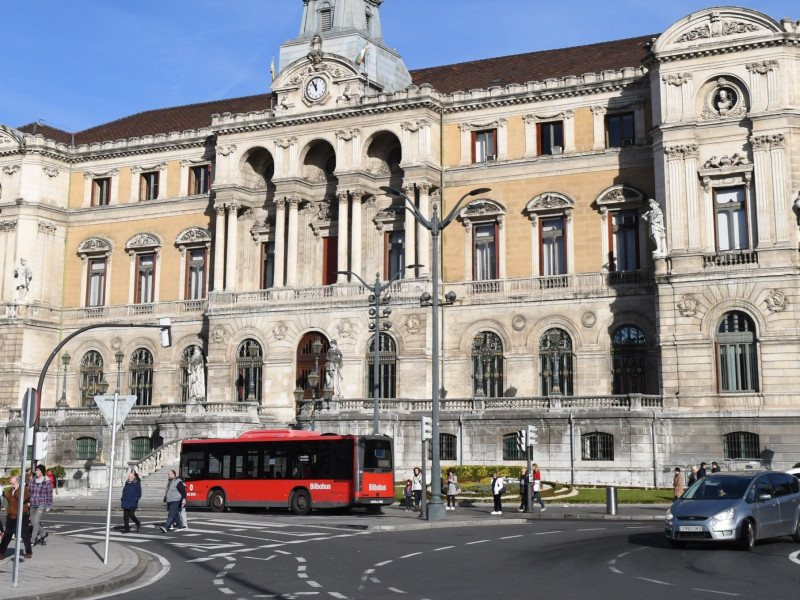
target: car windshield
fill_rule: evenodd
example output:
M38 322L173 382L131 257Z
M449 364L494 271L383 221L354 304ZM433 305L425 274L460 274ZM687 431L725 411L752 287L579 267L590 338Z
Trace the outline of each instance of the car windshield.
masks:
M699 500L720 499L738 499L743 498L751 481L749 478L716 476L718 477L712 477L704 478L698 481L689 488L682 498L689 499Z

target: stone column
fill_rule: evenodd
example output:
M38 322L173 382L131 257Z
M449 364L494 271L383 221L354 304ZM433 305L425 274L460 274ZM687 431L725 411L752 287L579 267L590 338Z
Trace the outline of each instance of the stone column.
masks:
M772 175L772 209L774 220L775 242L789 242L789 233L786 210L785 209L789 204L786 199L786 184L788 177L785 173L784 147L785 141L783 134L777 134L771 137L770 164Z
M218 291L223 290L224 282L224 276L225 240L225 207L222 203L214 206L215 212L214 260L214 271L213 290Z
M352 191L352 219L351 228L352 232L351 245L351 261L350 270L358 275L362 275L362 203L363 194L360 189Z
M237 233L238 220L237 215L239 205L234 202L230 202L226 207L228 212L227 235L227 249L226 266L225 291L235 289L236 283L237 253L238 249L237 244L238 240Z
M418 271L419 276L421 277L431 272L432 267L431 262L431 233L425 228L421 224L417 224L417 234L416 238L418 253L418 261L423 265ZM431 208L430 190L431 188L430 184L423 182L418 185L419 193L419 211L425 218L430 219L432 213Z
M696 182L697 170L698 144L690 144L685 146L683 151L684 163L684 182L687 211L688 237L688 250L701 250L700 207L698 195L698 187Z
M591 109L593 116L593 143L592 150L597 151L604 150L606 145L605 138L605 133L604 118L606 114L606 108L602 106L592 106Z
M349 270L348 259L348 235L349 231L348 222L348 191L341 191L337 193L338 203L338 270L343 271ZM340 273L337 276L337 283L347 283L347 275Z
M751 239L754 238L752 247L759 248L772 247L769 212L769 192L768 153L770 146L769 136L753 136L751 140L753 151L753 161L754 167L757 232L751 232ZM748 203L752 200L748 196Z
M285 219L285 214L286 198L276 198L275 202L276 206L276 216L274 260L274 280L273 287L278 288L284 286L284 271L286 242Z
M287 243L286 272L286 285L290 287L294 287L297 281L298 239L298 212L300 200L299 196L293 196L286 199L289 204Z
M416 263L416 232L417 222L412 212L406 209L403 213L405 218L404 225L405 238L404 243L405 266ZM402 189L408 198L415 202L415 188L414 184L408 184ZM400 277L406 277L405 272Z

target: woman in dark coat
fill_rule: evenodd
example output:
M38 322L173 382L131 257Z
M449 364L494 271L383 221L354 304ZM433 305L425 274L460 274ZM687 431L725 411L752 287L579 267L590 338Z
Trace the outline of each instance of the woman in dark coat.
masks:
M123 488L121 500L121 507L124 512L124 526L123 533L130 533L130 528L129 524L131 520L135 523L137 532L141 532L141 524L135 514L142 493L140 479L135 470L132 470L129 474L128 478Z

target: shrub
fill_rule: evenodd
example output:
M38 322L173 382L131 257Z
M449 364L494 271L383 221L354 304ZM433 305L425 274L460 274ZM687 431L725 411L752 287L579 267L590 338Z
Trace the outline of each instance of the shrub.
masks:
M55 465L50 468L53 475L57 480L61 480L65 478L66 474L65 468L61 465Z

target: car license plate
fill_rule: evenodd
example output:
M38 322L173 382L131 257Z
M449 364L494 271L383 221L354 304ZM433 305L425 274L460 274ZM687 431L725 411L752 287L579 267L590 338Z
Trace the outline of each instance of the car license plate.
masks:
M679 531L684 532L700 532L704 531L702 526L692 525L682 525L684 526L679 526Z

